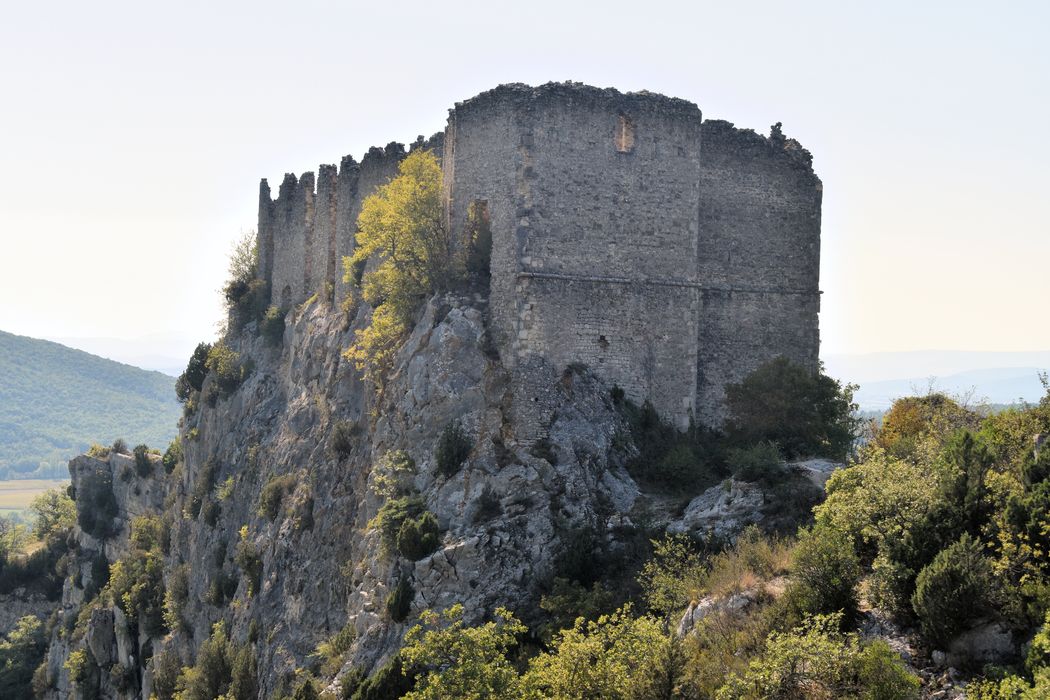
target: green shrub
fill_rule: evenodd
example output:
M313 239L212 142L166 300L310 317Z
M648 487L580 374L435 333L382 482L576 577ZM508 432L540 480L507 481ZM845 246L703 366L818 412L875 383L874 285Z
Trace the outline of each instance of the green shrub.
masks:
M39 618L32 615L20 617L13 629L7 632L6 637L0 640L0 697L7 698L31 697L30 689L33 683L34 672L40 665L44 658L47 646L44 627Z
M475 524L491 520L499 516L502 511L502 507L500 499L490 487L486 486L475 500L473 508L472 521Z
M856 588L863 573L850 539L839 531L824 526L800 530L798 544L795 550L792 565L793 576L789 596L797 611L802 614L823 614L842 613L847 620L856 616L858 599Z
M201 467L195 480L193 490L190 501L190 513L193 518L197 518L200 515L202 507L209 496L215 485L215 481L219 470L219 465L212 459L208 459Z
M581 618L590 621L596 620L602 615L615 611L617 595L600 581L596 582L589 588L564 578L553 578L549 592L541 596L540 607L551 619L539 629L540 637L548 645L559 631L573 627L577 619Z
M248 596L253 596L260 590L261 578L263 570L263 564L261 555L255 546L247 538L247 528L242 526L241 538L236 551L235 562L241 569L247 581Z
M388 615L392 621L400 623L407 619L415 593L407 576L402 576L399 580L397 585L389 594L386 600L386 610Z
M112 565L108 587L114 599L131 622L141 621L145 630L152 636L159 636L165 632L164 609L163 560L157 548L148 550L134 549L125 557Z
M406 668L399 654L356 687L349 700L397 700L413 689L415 682L416 672L410 668Z
M177 689L177 683L182 667L178 654L174 649L167 647L153 656L151 661L153 684L153 693L158 700L174 700Z
M248 366L242 362L239 354L223 343L219 343L212 347L208 353L206 364L207 369L215 376L216 385L224 396L228 395L237 389L248 374Z
M180 402L185 403L191 396L193 392L200 392L208 371L206 364L211 348L211 344L202 342L198 344L191 356L186 369L178 378L175 385L176 395Z
M656 487L676 492L695 493L698 488L716 482L720 477L718 466L720 461L719 436L708 429L694 425L684 432L662 419L651 403L647 401L639 407L625 399L619 405L630 427L631 438L636 452L628 458L626 465L629 473L636 479ZM631 443L625 443L621 448L628 448Z
M333 427L331 439L331 449L334 455L339 459L345 459L351 452L354 446L356 436L359 431L355 425L348 421L338 421Z
M262 317L259 326L261 335L269 345L277 345L282 341L285 329L285 319L286 311L282 310L276 306L270 306Z
M396 542L397 550L410 561L417 561L427 556L436 550L440 544L440 529L436 518L430 511L425 511L418 519L406 519L399 529Z
M169 583L165 591L163 616L165 625L171 630L186 630L187 624L183 614L189 596L188 565L182 565L174 569L169 579Z
M70 651L63 665L68 674L69 680L83 696L92 695L97 692L97 679L93 678L97 675L95 661L89 650L83 648Z
M873 700L910 700L918 698L920 680L908 671L898 656L882 641L864 646L855 635L843 635L839 630L842 623L840 615L819 615L808 619L790 632L773 632L768 637L762 654L751 660L745 674L731 674L718 693L719 700L757 700L767 698L869 698Z
M296 477L292 474L271 477L260 493L257 511L260 516L272 521L278 516L281 504L285 496L293 492L296 486Z
M774 481L783 474L782 461L780 453L775 443L767 440L751 446L740 448L730 448L725 455L728 468L736 479L747 482L770 482Z
M180 437L176 437L169 445L163 456L162 461L165 473L170 475L174 470L177 464L183 460L183 451Z
M209 496L205 498L201 510L201 518L208 527L215 527L221 514L221 505L213 498Z
M822 456L844 460L856 438L859 424L853 399L854 386L841 384L821 371L812 372L782 357L778 357L755 370L740 383L727 385L725 402L729 416L727 427L730 438L739 444L753 444L763 441L773 441L788 457L809 456Z
M373 466L369 487L372 492L385 499L391 499L400 497L412 492L417 469L414 460L404 450L395 450L386 453Z
M184 668L178 679L176 696L181 700L211 700L222 697L231 700L252 700L258 696L256 664L252 650L235 644L229 639L223 621L214 625L211 636L200 646L194 666Z
M711 481L711 473L691 445L684 443L679 443L670 448L659 460L650 465L647 477L652 480L665 484L676 484L688 487L693 487Z
M123 438L119 438L115 440L110 449L110 452L114 454L128 454L128 447L126 442Z
M446 425L440 436L435 455L438 473L448 478L456 474L469 456L473 446L472 442L464 430L460 421L456 420Z
M336 634L319 644L315 652L316 656L322 659L321 672L327 676L334 676L341 668L344 655L350 648L356 637L355 627L348 623Z
M417 495L389 499L381 506L376 516L369 522L368 527L377 529L380 535L381 546L387 554L397 551L397 537L403 523L410 518L416 518L425 511L425 502Z
M113 491L112 473L104 467L98 469L81 479L77 501L77 522L83 530L97 539L106 539L114 533L113 520L119 511Z
M147 478L152 474L153 466L150 458L148 445L140 444L134 448L133 452L135 463L135 470L140 478Z
M916 580L916 589L912 599L912 605L925 635L937 644L945 644L966 628L969 622L979 618L991 610L995 588L994 577L990 562L983 556L981 544L964 534L959 540L938 554L929 565L921 570Z
M570 528L562 537L562 546L554 561L555 576L574 581L588 587L601 575L601 568L598 561L598 552L600 545L598 538L593 528L589 526Z

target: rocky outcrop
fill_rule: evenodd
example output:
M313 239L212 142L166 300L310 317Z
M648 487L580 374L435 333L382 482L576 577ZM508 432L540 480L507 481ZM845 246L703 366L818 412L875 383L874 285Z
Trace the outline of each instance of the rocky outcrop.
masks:
M251 326L225 340L247 369L238 387L220 387L212 374L180 427L183 459L168 476L159 464L143 478L129 456L79 457L69 465L80 508L88 507L89 483L108 480L115 503L108 538L76 529L77 548L48 657L48 676L55 698L73 692L65 662L72 650L85 648L103 698L139 698L152 685L153 657L175 653L183 665L191 664L214 623L222 619L236 644L250 644L258 665L261 696L271 696L307 665L318 644L349 626L355 635L340 672L374 669L392 656L421 610L461 603L475 620L498 606L511 606L529 622L541 589L555 574L568 537L584 530L609 550L634 532L641 508L651 524L658 496L642 494L623 466L631 451L629 432L607 386L584 368L530 367L526 392L521 371L504 368L488 340L485 304L477 298L431 299L399 352L381 395L342 354L369 318L363 309L353 318L315 301L290 312L282 341L272 345ZM150 513L165 522L163 579L170 596L178 590L180 625L160 633L126 617L119 604L96 597L101 560L113 566L130 552L130 522ZM385 501L376 487L376 466L397 451L409 455L416 469L407 486L436 518L442 534L438 548L415 562L389 551L373 521ZM680 516L655 519L677 531L727 539L761 517L766 497L756 485L730 481L696 496ZM435 451L444 428L459 422L471 443L468 457L454 473L439 473ZM404 621L391 620L386 598L402 581L409 586L411 600Z

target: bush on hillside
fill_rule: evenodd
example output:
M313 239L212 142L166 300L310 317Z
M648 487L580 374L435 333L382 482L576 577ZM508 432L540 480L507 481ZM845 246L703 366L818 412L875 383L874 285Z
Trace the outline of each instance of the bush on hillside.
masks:
M990 561L984 557L980 543L964 534L958 541L941 552L918 574L912 605L920 621L924 634L936 643L944 645L965 629L969 623L981 617L992 609L996 584Z
M406 520L418 517L427 509L421 497L417 495L411 495L387 499L380 508L376 516L368 523L368 527L378 530L383 551L388 554L397 552L397 538L402 525Z
M223 395L227 395L235 390L248 375L248 366L242 362L239 354L223 343L218 343L209 350L206 362L207 370L214 374L216 383Z
M780 452L775 443L768 441L763 441L749 447L733 448L728 449L726 453L726 460L727 466L734 478L742 481L768 483L777 481L784 473Z
M791 602L796 611L804 615L842 613L848 621L856 615L858 603L857 586L861 580L862 570L851 541L845 534L834 529L819 527L800 530L798 544L794 552L792 563L792 582L789 594Z
M392 621L400 623L407 619L415 593L407 576L402 576L399 580L397 585L389 594L386 600L386 610L389 617Z
M152 474L153 466L150 456L148 445L140 444L134 448L133 452L135 463L135 470L140 478L147 478Z
M211 344L203 342L197 345L188 362L186 370L177 378L175 386L176 394L179 401L185 403L191 396L193 392L200 392L208 371L207 362L211 349Z
M679 492L695 493L701 487L713 484L722 476L719 466L721 461L720 435L702 426L692 425L684 432L663 419L648 400L639 407L622 397L614 401L623 413L629 426L636 453L627 460L627 469L634 478L656 487Z
M396 543L397 550L410 561L417 561L434 552L440 545L440 529L436 517L430 511L426 511L417 519L406 519L402 524L398 532Z
M472 442L462 426L461 421L455 420L447 423L440 436L435 455L438 473L448 478L456 474L469 456L473 446Z
M169 445L162 458L162 463L165 469L165 473L170 475L174 470L176 466L183 458L183 451L180 437L176 437Z
M277 345L282 341L286 325L285 320L286 311L281 310L278 306L270 306L261 318L259 327L261 336L271 345Z
M932 442L935 447L945 438L964 428L975 428L979 418L977 414L943 393L930 393L924 396L913 396L897 399L883 417L874 437L874 443L892 455L903 458L918 456L924 442Z
M331 452L339 459L344 459L352 452L359 429L356 425L347 420L339 421L334 424L330 441Z
M118 512L118 507L113 491L112 475L107 468L100 468L81 479L76 501L78 523L83 530L97 539L104 540L113 534L113 520Z
M731 439L738 444L750 445L765 441L773 441L787 457L821 456L842 460L847 456L858 434L859 422L856 416L857 405L853 403L854 386L841 384L821 371L812 372L782 357L778 357L755 370L741 382L726 386L727 431Z
M294 491L297 483L295 475L291 474L271 477L260 492L257 511L260 516L272 521L276 518L280 511L280 507L284 497Z

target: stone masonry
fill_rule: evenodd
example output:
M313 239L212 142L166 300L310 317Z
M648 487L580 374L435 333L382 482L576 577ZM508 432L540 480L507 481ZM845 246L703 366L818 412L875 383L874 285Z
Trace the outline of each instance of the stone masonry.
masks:
M503 85L454 106L444 132L410 147L431 149L442 159L449 223L454 233L465 229L471 204L486 211L492 234L490 328L503 363L515 373L519 404L543 401L529 393L572 364L585 365L635 401L650 399L662 414L685 426L691 417L715 426L723 420L724 387L780 354L816 370L819 345L819 244L822 188L808 152L774 126L769 138L722 121L703 120L696 104L651 93L622 93L568 82L543 86ZM339 302L347 295L341 260L353 251L356 222L363 199L395 175L406 148L394 143L370 150L359 164L348 156L339 165L320 166L315 190L313 173L286 175L275 201L265 180L261 184L258 233L261 276L270 283L272 303L289 307L317 292Z

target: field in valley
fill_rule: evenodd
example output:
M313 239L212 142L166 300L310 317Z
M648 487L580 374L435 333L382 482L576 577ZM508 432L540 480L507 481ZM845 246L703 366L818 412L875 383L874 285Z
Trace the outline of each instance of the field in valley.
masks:
M29 479L31 480L10 480L0 481L0 516L23 515L32 500L39 494L56 487L65 487L69 484L69 480Z

